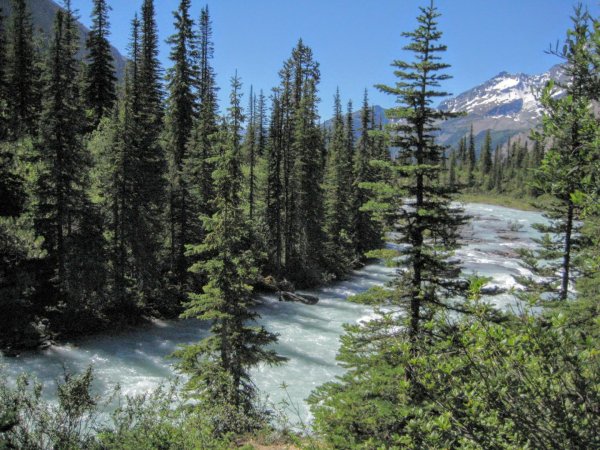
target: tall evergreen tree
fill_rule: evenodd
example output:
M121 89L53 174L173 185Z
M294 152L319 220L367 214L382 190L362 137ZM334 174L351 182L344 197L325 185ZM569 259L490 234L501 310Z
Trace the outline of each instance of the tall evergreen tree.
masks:
M166 146L169 157L169 192L170 248L171 267L176 285L183 287L188 278L187 271L188 264L185 254L185 245L189 243L190 233L190 224L194 219L190 214L189 205L190 201L189 188L184 175L184 166L187 155L188 143L191 137L194 121L197 111L197 102L194 91L194 85L196 78L196 69L194 59L196 40L196 35L193 28L194 23L189 14L190 0L180 0L178 10L174 13L176 34L172 36L168 41L172 46L170 58L174 66L168 70L168 86L169 96L167 102L166 128L167 140Z
M574 274L574 259L581 247L579 206L575 204L574 199L578 192L585 192L592 175L591 162L595 153L594 147L600 131L592 110L592 100L596 100L595 83L595 74L590 53L590 17L579 5L573 17L573 28L568 32L563 49L556 54L563 59L568 82L562 83L549 82L543 93L542 103L544 107L543 130L537 137L549 145L536 176L535 187L552 196L554 201L547 213L551 224L536 227L547 235L540 241L542 249L539 253L524 252L526 264L536 272L544 276L545 283L529 283L531 287L536 284L534 291L551 292L558 286L558 299L566 301ZM557 84L567 92L565 96L558 98L552 95ZM540 264L539 260L546 260L548 264Z
M457 168L457 159L456 152L452 151L450 156L449 167L448 183L449 187L454 188L457 184L457 176L456 172Z
M437 18L439 14L433 4L422 9L418 20L419 26L414 32L404 33L411 41L405 48L416 56L413 62L394 61L395 75L400 79L395 86L378 85L380 90L396 97L402 106L388 111L388 115L405 119L395 127L400 154L398 159L406 165L389 165L391 179L384 191L393 194L387 212L399 235L398 241L410 245L406 252L406 270L399 275L393 301L408 305L408 334L413 341L423 332L422 325L437 308L446 304L447 299L461 291L456 279L459 273L458 267L446 259L457 245L458 227L464 222L464 218L451 204L451 194L455 191L440 184L439 175L442 170L445 148L435 143L436 122L456 116L456 114L441 111L431 106L436 99L448 95L438 89L440 81L448 79L450 75L439 73L450 66L440 61L439 53L446 51L446 45L437 43L443 34L437 29ZM405 196L409 198L408 204L399 210L398 205Z
M473 187L475 183L476 158L475 139L474 137L473 126L471 125L469 136L467 155L468 178L467 182L469 187Z
M8 60L7 55L7 39L5 25L5 18L3 14L2 8L0 8L0 141L5 140L8 135L8 98L7 75L6 69Z
M481 166L482 173L485 177L490 174L492 167L492 143L491 134L490 130L487 130L484 143L481 154Z
M318 117L315 80L308 79L303 88L303 95L295 115L293 151L297 158L295 162L293 176L296 188L295 197L297 212L295 216L297 221L294 246L295 264L303 269L309 282L313 282L321 277L319 271L323 266L322 248L326 238L323 233L323 193L321 183L322 177L320 148L322 137L317 123Z
M377 183L376 169L370 165L372 160L377 160L379 156L375 154L374 138L371 134L373 123L371 117L371 109L368 102L368 95L365 89L361 114L361 123L360 136L357 146L354 163L353 198L352 210L353 216L352 225L355 254L360 258L364 258L367 251L381 248L383 231L379 223L372 219L371 214L363 209L372 197L368 189L369 183Z
M109 230L108 236L111 257L113 313L124 314L132 321L138 320L142 308L169 312L173 305L166 304L160 291L159 253L162 234L161 213L163 205L164 187L162 180L164 172L164 162L156 145L146 145L144 127L148 125L141 105L143 101L141 82L141 47L140 24L136 16L132 24L132 31L130 61L126 71L125 94L118 113L104 120L90 141L90 147L95 156L98 187L104 208Z
M280 94L278 90L275 90L273 95L272 114L270 122L270 127L269 138L267 148L267 175L265 221L268 231L267 235L268 255L270 265L269 269L278 277L282 275L283 267L283 251L282 247L283 241L283 196L282 177L283 117Z
M184 175L190 190L191 201L189 205L193 218L202 215L211 215L213 208L214 192L212 178L212 173L214 169L214 158L216 154L214 141L218 132L217 121L217 90L214 70L211 64L213 58L212 27L208 6L202 9L199 21L197 66L199 74L196 87L199 105L198 117L193 129L191 141L189 147L189 153L184 165ZM201 223L192 222L192 241L201 241L203 232Z
M104 288L103 245L98 217L87 196L88 176L90 161L84 150L81 135L84 128L82 102L77 83L79 64L76 58L78 47L78 33L75 20L67 2L65 11L59 10L56 15L53 35L48 56L42 114L36 152L37 175L34 199L34 220L37 233L43 237L49 267L53 272L52 282L55 287L60 301L67 305L67 312L85 315L84 311L97 301ZM82 325L66 320L66 326ZM91 308L97 310L97 304Z
M267 122L268 122L265 97L263 91L261 90L258 96L256 109L257 145L257 156L262 157L265 155L268 136L267 131Z
M464 137L459 140L458 154L458 158L462 167L468 167L468 159L467 144L466 137Z
M159 41L155 15L154 0L144 0L142 6L141 14L140 59L139 66L140 76L140 106L141 110L144 115L144 119L148 124L147 136L144 138L149 142L155 142L162 128L163 102L163 94L161 82L161 66L158 58L159 50Z
M254 308L255 302L250 285L258 275L249 245L251 226L244 209L243 179L241 167L241 126L243 118L240 102L240 82L236 76L232 81L231 103L227 121L221 133L221 155L214 173L215 191L215 215L203 217L207 234L204 243L193 246L192 253L208 255L210 259L195 264L190 270L207 272L209 282L204 287L202 293L192 293L183 316L212 321L211 335L197 344L190 345L176 352L175 356L180 358L179 368L182 372L191 376L186 388L191 395L199 397L224 410L219 426L224 432L233 431L229 427L234 415L252 416L256 414L255 403L255 389L248 370L260 363L274 364L282 362L282 358L266 347L276 341L276 336L262 327L251 326L251 322L259 318Z
M248 123L245 140L246 147L247 161L249 168L249 177L248 181L249 189L248 197L249 209L249 217L250 221L253 221L255 217L256 199L256 187L257 153L257 141L256 104L256 99L251 85L249 103L249 114Z
M95 128L103 116L112 110L116 99L116 91L115 86L116 78L110 44L108 40L109 32L109 26L108 13L110 9L105 0L93 0L94 5L92 13L92 26L86 42L86 48L88 52L87 58L88 62L85 77L85 94L87 105L92 111L91 128Z
M15 138L27 133L32 135L36 129L36 121L39 114L39 96L37 90L38 82L37 70L35 66L35 53L31 13L25 0L12 0L12 12L10 26L10 41L7 65L8 89L11 94L8 98L10 111L10 128Z
M330 261L331 268L337 276L341 275L348 270L354 255L352 243L352 226L351 211L352 191L352 171L353 133L351 121L351 116L344 124L340 97L338 88L334 100L334 119L332 136L328 149L327 171L325 180L326 190L326 197L325 202L326 212L325 227L328 239L327 255Z
M315 112L318 100L317 87L320 77L319 64L314 61L311 49L300 40L280 72L281 84L275 92L268 163L267 216L266 222L271 242L269 252L275 259L269 264L280 273L282 268L286 275L301 283L310 283L316 281L322 276L321 267L310 266L305 248L319 248L323 243L321 234L311 232L315 224L311 223L304 211L300 210L298 199L302 190L301 186L318 186L322 181L322 170L309 171L308 168L313 166L312 158L316 156L320 159L320 153L315 154L312 150L298 153L299 149L306 148L308 142L321 148L320 142L314 144L318 133L318 117ZM322 198L317 189L311 191L313 208L322 209ZM302 104L306 96L312 101L313 105ZM304 134L299 134L296 129L300 124ZM275 242L278 236L281 242ZM308 117L297 117L303 114ZM273 206L276 210L269 210Z
M432 320L441 308L461 309L456 297L464 293L462 283L458 279L460 268L448 259L457 244L458 227L464 222L462 214L451 203L452 188L443 185L440 179L446 149L434 141L439 121L456 115L434 108L440 97L448 95L439 89L440 82L449 78L442 71L450 66L441 61L439 54L447 49L439 41L442 34L437 28L438 13L433 4L421 9L417 30L402 35L411 40L404 49L415 55L412 62L395 61L393 65L398 81L394 86L378 85L379 89L394 96L400 106L388 111L388 117L405 119L394 123L391 137L399 149L399 156L393 161L375 163L387 169L387 180L370 186L379 198L369 208L396 232L394 242L402 249L398 252L387 250L380 253L391 259L401 255L397 277L389 289L373 289L355 300L385 306L376 319L363 324L348 327L339 356L349 371L338 382L326 384L310 398L318 429L330 431L334 445L350 442L352 447L362 448L402 446L420 448L419 442L402 438L409 434L414 420L427 407L429 386L417 380L421 368L413 364L431 351L432 347L446 339L445 330L435 327ZM377 418L372 426L377 432L364 434L372 425L364 423L366 411L376 412ZM407 408L419 412L407 414ZM333 441L343 435L347 437Z

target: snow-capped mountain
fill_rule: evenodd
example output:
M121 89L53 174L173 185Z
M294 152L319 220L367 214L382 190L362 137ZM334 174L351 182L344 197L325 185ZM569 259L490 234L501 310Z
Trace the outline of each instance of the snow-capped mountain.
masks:
M486 82L440 104L439 109L455 112L464 111L467 115L441 123L440 141L448 145L453 145L470 130L471 124L478 139L482 141L484 133L489 129L496 144L503 145L510 137L534 128L539 122L542 114L542 110L539 100L541 91L550 79L559 80L564 80L564 69L559 65L553 67L547 72L538 75L512 74L502 72ZM560 91L555 94L560 96Z
M536 127L541 121L542 110L539 98L541 91L549 80L565 81L566 76L562 66L556 65L546 72L538 75L514 74L502 72L480 85L442 102L438 107L446 111L467 113L465 115L440 123L439 142L444 145L455 146L461 138L469 133L472 125L476 141L476 147L480 148L488 129L490 131L494 145L504 146L512 137L523 140L527 138L531 129ZM375 111L378 123L386 124L391 121L385 117L385 110L377 105ZM360 133L360 111L355 111L354 116L354 126L358 136ZM327 128L331 127L333 122L331 118L323 124ZM561 91L557 90L554 95L561 95Z

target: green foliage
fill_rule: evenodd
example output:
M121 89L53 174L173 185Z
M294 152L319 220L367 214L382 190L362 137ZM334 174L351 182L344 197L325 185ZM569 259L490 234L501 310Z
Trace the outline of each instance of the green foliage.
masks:
M37 56L34 41L33 26L30 12L25 0L12 0L13 13L10 18L9 39L7 63L7 88L11 95L7 97L10 120L10 136L14 138L35 134L36 130L36 121L40 112L39 72L37 68Z
M166 141L166 150L169 160L169 218L170 236L169 240L171 267L175 284L180 292L184 292L188 279L187 269L189 262L185 256L185 245L189 243L191 236L189 228L194 219L188 206L189 188L183 175L188 146L193 127L193 122L198 106L193 87L197 74L197 68L193 59L197 37L193 29L194 21L189 17L190 0L181 0L178 9L174 13L174 25L176 33L167 40L172 46L170 58L174 65L167 72L168 90L167 111L165 123Z
M75 21L71 11L60 10L56 16L54 34L47 59L42 113L32 157L36 165L34 170L32 196L30 204L36 233L44 238L43 247L47 253L46 264L52 275L50 280L55 291L52 295L59 309L76 320L64 321L65 328L75 330L85 328L88 317L93 325L94 319L86 310L96 310L102 301L105 278L102 233L97 211L91 203L87 191L90 160L84 149L82 134L84 116L77 84L79 66L75 57L78 48Z
M320 78L319 64L314 61L312 50L300 40L280 72L281 85L274 91L270 134L267 147L266 206L263 219L266 227L269 262L268 270L274 271L277 277L287 277L300 284L313 284L322 280L327 270L325 261L319 250L323 248L325 239L322 229L324 211L323 206L323 194L321 184L323 180L322 159L322 139L318 124L317 101L317 88Z
M259 316L253 309L255 302L250 283L256 280L258 275L249 241L251 230L244 206L241 165L241 140L240 133L243 117L240 105L240 82L236 76L232 81L231 105L227 122L223 126L220 139L221 153L213 176L215 184L215 213L210 217L204 217L204 226L207 232L203 243L189 247L188 254L209 256L191 267L191 272L202 272L208 280L201 293L191 293L183 317L211 321L211 335L198 343L189 345L175 352L174 356L180 359L178 369L191 377L185 388L191 396L214 409L214 426L219 434L255 429L261 422L264 412L256 407L256 393L248 370L260 363L279 364L283 359L267 346L276 341L276 336L261 327L249 325Z
M54 448L69 449L92 448L95 439L94 431L98 423L100 410L103 406L97 397L90 393L93 377L91 368L78 375L65 374L62 380L57 381L58 402L54 405L43 400L43 385L23 375L18 378L15 387L8 386L4 380L0 384L0 448L14 448L41 449Z
M385 181L371 185L376 194L376 202L367 204L366 208L370 209L395 232L394 242L402 245L405 271L400 271L394 286L396 305L406 309L409 322L407 326L409 334L416 340L421 331L421 322L427 320L438 307L452 303L451 298L461 294L462 286L458 279L460 268L448 259L457 246L458 228L465 221L459 209L451 205L451 199L456 190L440 182L446 149L435 142L437 122L457 115L433 108L433 101L448 94L439 90L439 82L450 77L442 72L450 66L441 62L441 54L447 47L438 43L442 34L437 28L438 11L432 5L421 9L421 15L417 18L419 26L414 32L402 34L411 40L404 48L415 56L412 62L396 61L392 65L397 69L394 73L399 80L395 86L377 86L383 92L396 96L399 106L389 111L387 115L401 120L391 127L391 139L399 148L398 157L392 162L383 161L377 164L386 171Z
M94 7L92 13L92 26L86 44L88 63L86 67L84 95L86 99L87 106L94 112L90 126L93 130L105 114L110 113L116 100L116 78L110 44L108 40L109 28L108 13L110 9L105 0L93 0Z
M566 326L563 315L550 316L549 321L529 315L519 316L504 324L490 324L486 313L479 313L459 321L439 318L428 325L440 339L420 341L415 347L403 333L395 332L389 317L383 315L380 322L389 326L377 341L367 338L371 324L349 327L339 357L343 363L352 367L339 383L330 383L320 388L311 398L316 430L335 448L591 448L598 445L599 359L596 340L588 339L577 330ZM413 391L418 386L423 395L418 403L413 401Z
M325 200L325 228L328 238L327 256L330 261L329 265L336 275L343 275L346 270L351 267L351 263L355 256L352 239L352 227L353 171L353 135L351 113L350 118L345 125L342 113L340 96L338 90L335 97L334 123L332 133L327 152L328 158L326 167L325 186L326 195Z

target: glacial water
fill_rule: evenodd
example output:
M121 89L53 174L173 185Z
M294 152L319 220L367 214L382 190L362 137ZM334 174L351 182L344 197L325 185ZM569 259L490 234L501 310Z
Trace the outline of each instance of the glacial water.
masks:
M309 306L303 304L279 302L274 296L263 296L259 308L261 321L269 330L279 334L278 352L290 360L280 367L260 367L254 371L254 379L261 392L275 404L286 398L296 407L287 410L291 420L296 422L298 414L304 422L310 419L305 400L313 389L344 372L335 359L344 323L355 323L372 316L372 309L346 301L347 297L390 280L395 271L381 264L373 264L355 272L349 279L307 292L318 296L320 300L317 305ZM4 374L14 381L19 373L26 372L34 375L45 384L45 396L51 400L55 392L54 383L65 371L78 372L91 365L95 374L95 389L99 392L107 391L119 383L122 393L129 395L147 392L175 375L173 361L165 358L180 345L197 341L207 334L207 324L192 320L180 321L160 321L137 330L91 337L76 343L53 346L41 352L23 354L16 358L6 358L0 361ZM528 274L519 264L515 249L535 245L531 240L537 233L530 225L544 221L541 214L482 204L467 204L464 210L474 219L462 231L464 246L457 252L466 272L492 277L492 283L506 289L515 286L513 275ZM509 292L489 299L502 308L517 308L518 304ZM280 388L284 382L287 386L286 392Z

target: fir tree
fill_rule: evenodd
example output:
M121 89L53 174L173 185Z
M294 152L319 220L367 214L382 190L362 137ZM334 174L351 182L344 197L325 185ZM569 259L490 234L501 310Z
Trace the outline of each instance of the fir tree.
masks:
M448 184L450 188L454 188L457 184L457 177L456 173L457 167L457 161L456 152L452 151L450 156L449 167Z
M257 148L257 143L256 116L255 112L256 108L256 99L254 95L252 86L251 85L249 104L249 116L245 142L246 148L247 160L249 167L249 177L248 181L249 187L248 199L249 207L249 217L250 221L253 221L255 217L255 210L256 182Z
M98 216L87 197L88 174L90 162L84 150L81 137L83 129L82 103L77 83L79 63L76 58L78 47L76 23L67 1L65 11L59 10L56 15L53 35L48 56L43 105L36 155L37 171L34 206L34 220L37 233L45 238L43 246L47 253L47 262L54 274L52 280L58 294L58 299L67 305L67 312L83 314L82 318L87 318L83 312L92 305L92 310L98 310L98 306L92 303L100 301L104 286L103 253L103 244ZM66 327L83 325L66 321Z
M351 124L345 126L341 108L341 102L338 88L334 100L334 119L332 135L328 149L327 171L325 180L326 192L325 206L326 210L325 227L328 239L328 256L331 268L337 276L341 275L348 269L353 258L353 253L351 229L352 224L350 207L352 180L352 154L348 148L353 142L353 138L348 135L353 132Z
M5 140L8 135L8 93L6 68L7 64L7 48L5 24L5 18L2 10L0 7L0 141Z
M297 267L302 267L310 281L317 280L322 276L319 271L324 265L323 261L322 250L325 239L323 232L323 193L320 181L322 177L320 158L320 150L322 137L317 123L318 118L315 81L308 79L303 89L303 96L295 115L293 151L297 159L295 163L293 176L296 182L295 205L298 211L296 217L298 221L294 255L296 259Z
M268 136L267 133L267 124L268 120L267 117L265 97L262 90L261 90L258 97L256 110L257 144L257 155L262 158L265 154Z
M130 61L126 71L125 94L118 111L112 117L104 119L91 140L90 147L96 158L96 167L98 186L108 223L112 278L113 314L126 314L130 320L137 320L140 306L166 312L173 306L166 304L160 295L159 244L162 233L161 213L163 204L164 184L161 180L164 172L164 160L156 152L157 146L145 146L143 127L147 125L140 107L142 102L141 71L141 50L140 23L136 16L132 24L132 31Z
M167 152L169 156L169 193L170 251L171 267L176 285L183 286L186 282L188 277L187 272L188 263L185 256L185 245L190 242L190 224L194 219L190 214L189 205L190 201L189 188L184 175L184 164L187 157L188 143L191 137L194 118L197 112L197 102L193 90L196 77L196 69L193 58L196 41L196 35L193 29L194 22L189 15L190 0L181 0L178 9L174 14L176 34L172 36L168 41L172 46L170 58L174 65L168 72L168 86L169 96L167 102L166 131L167 135Z
M91 128L95 128L103 116L112 110L116 97L115 85L116 79L114 63L108 38L109 34L109 28L108 13L110 9L105 0L94 0L94 6L92 14L92 26L86 44L88 65L87 63L85 86L85 94L87 105L92 111Z
M469 187L473 187L475 183L476 158L475 139L474 140L473 126L471 125L469 136L467 156L468 160L467 159L468 169L468 178L467 183Z
M490 174L492 167L492 144L491 133L489 129L485 134L485 139L481 154L481 165L482 175L486 176Z
M466 137L464 137L459 140L458 154L458 158L462 167L468 167L468 161L467 144Z
M212 27L208 7L202 9L199 21L198 44L198 59L197 63L199 74L196 87L199 105L198 117L193 129L191 141L189 147L189 153L184 165L184 175L190 191L191 201L189 206L194 217L201 215L210 215L213 209L214 190L212 180L212 173L214 169L214 158L216 154L214 147L214 140L218 130L217 123L217 91L214 70L211 65L214 51L212 40ZM193 222L191 231L194 241L201 241L203 232L201 224Z
M271 124L270 155L268 159L267 220L265 220L271 240L269 253L277 259L271 260L270 265L279 271L283 269L287 275L302 283L311 283L320 279L322 267L309 267L304 248L318 248L323 245L320 234L311 232L314 224L309 221L305 211L300 210L298 200L301 185L318 186L322 181L322 171L305 171L314 164L306 159L316 157L320 160L320 152L297 153L298 149L305 147L307 141L314 141L318 133L318 117L315 113L317 101L317 87L320 77L319 65L314 61L311 49L299 41L297 46L292 50L292 55L285 63L280 73L281 83L274 96L273 117ZM312 206L318 210L322 209L322 196L314 195ZM302 124L305 135L298 134L295 128L298 124ZM304 97L309 97L313 105L302 104ZM298 117L299 114L305 114L310 117ZM274 241L280 237L280 244ZM269 210L273 204L275 210ZM322 147L319 141L317 148ZM311 194L317 194L318 190Z
M12 12L10 26L10 51L8 55L7 70L9 96L10 122L10 130L12 130L13 137L17 138L27 133L34 134L39 110L39 98L37 90L37 77L36 60L33 35L33 27L31 14L25 0L12 0Z
M436 19L439 15L433 4L421 10L422 14L418 17L419 27L413 32L402 34L412 40L405 48L415 54L415 62L394 61L395 75L401 80L394 86L378 85L380 90L396 97L402 106L387 112L390 116L406 119L393 128L397 133L397 143L400 148L399 161L407 165L388 165L393 177L383 191L391 195L390 209L386 211L400 236L399 241L410 245L406 252L406 265L408 270L399 275L393 301L408 305L408 335L414 340L423 332L422 325L432 314L435 309L446 304L445 299L460 292L456 278L460 270L446 259L457 245L458 228L464 221L463 216L452 206L450 201L453 190L440 185L439 179L445 148L435 143L436 122L455 116L457 114L440 111L431 106L436 99L448 95L438 89L440 81L446 80L450 76L439 72L450 66L440 61L438 54L446 50L446 45L437 43L443 34L438 30ZM398 205L405 196L410 199L406 207L399 210Z
M436 125L442 120L456 115L435 108L439 98L448 95L439 89L440 82L449 78L442 71L448 67L438 56L447 48L438 42L443 34L437 28L438 12L432 4L422 9L415 32L402 34L411 41L404 49L414 54L413 62L395 61L393 65L398 80L395 86L379 85L379 89L394 96L400 106L388 111L388 117L404 119L394 124L391 137L400 150L394 162L382 161L374 163L387 171L387 180L370 186L378 198L369 204L369 209L397 233L393 241L403 249L398 252L390 250L377 253L391 259L401 255L397 277L389 287L371 290L354 300L374 305L385 305L385 311L380 310L377 318L363 324L347 327L339 357L349 371L340 381L323 386L310 399L318 429L331 432L333 446L343 446L350 441L350 446L360 448L406 446L420 449L419 441L403 440L404 436L410 434L414 420L428 407L430 386L418 380L420 369L412 363L429 354L434 345L454 339L448 330L433 324L441 308L462 309L456 299L465 293L459 278L460 268L448 259L457 245L458 227L465 222L460 212L451 205L451 195L455 190L442 185L440 178L446 148L435 143ZM366 410L378 415L372 426L376 433L370 432L371 424L365 422ZM416 414L406 414L407 407ZM335 439L344 434L346 439Z
M368 99L367 91L365 90L361 112L361 123L360 136L357 146L354 164L354 179L353 184L354 188L352 210L354 215L352 227L355 251L359 258L364 258L367 251L382 247L382 233L381 225L371 218L371 214L363 209L371 197L370 192L367 187L369 183L377 182L376 169L371 166L371 161L379 158L375 153L374 138L371 134L373 124Z
M284 359L265 347L276 341L276 336L261 327L251 326L250 322L259 318L254 309L255 302L250 285L258 275L252 253L248 248L251 226L245 212L241 163L241 125L243 118L240 102L240 82L236 76L232 81L231 105L229 109L228 119L222 134L222 151L214 173L215 191L215 215L204 218L207 235L204 243L192 247L191 253L210 255L210 259L195 264L190 270L206 272L209 280L201 293L192 293L183 317L191 317L212 321L211 336L176 352L175 356L180 358L179 369L191 377L186 387L191 395L202 398L213 405L219 405L224 412L218 425L223 432L231 431L233 415L255 416L257 412L255 402L255 389L248 370L260 363L277 364Z
M282 247L283 223L282 215L283 211L282 162L283 120L280 93L275 89L273 97L272 114L270 122L270 129L267 150L267 176L265 222L268 230L267 234L268 256L271 269L277 277L281 276L283 267L283 251Z
M156 142L158 135L162 128L163 102L163 93L161 83L161 66L158 58L159 50L159 43L158 34L155 16L154 0L144 0L141 12L141 33L139 70L140 88L140 109L149 128L144 132L147 134L144 139L149 143Z
M524 251L525 263L535 272L545 277L543 284L528 282L534 291L551 292L558 288L557 299L564 300L568 298L570 284L574 276L574 260L581 247L579 206L573 200L579 193L586 192L591 175L591 155L596 155L594 146L599 134L599 128L591 107L595 84L595 76L589 52L590 19L588 14L578 7L573 18L573 29L569 31L563 49L556 54L563 59L568 81L558 85L567 92L564 97L556 98L553 94L556 83L551 81L544 90L541 101L544 107L543 130L536 138L550 143L537 173L534 186L553 197L554 201L546 214L550 221L549 225L538 224L537 228L545 234L540 242L542 249L539 253ZM540 264L540 260L549 261L545 264Z

